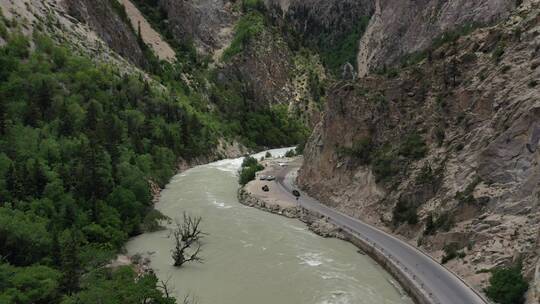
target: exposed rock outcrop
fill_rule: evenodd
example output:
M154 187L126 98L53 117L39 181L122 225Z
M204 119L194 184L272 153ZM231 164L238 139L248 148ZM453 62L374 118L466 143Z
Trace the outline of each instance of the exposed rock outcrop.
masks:
M391 65L404 55L425 49L430 46L435 38L448 31L458 29L466 25L477 24L491 24L507 17L516 4L516 0L460 0L456 1L436 0L421 1L387 0L376 0L376 10L373 15L367 30L360 42L358 57L358 69L360 76L364 76L372 70L381 68L385 65Z
M325 43L329 45L336 43L355 30L362 17L367 17L371 16L374 10L374 0L290 0L286 1L282 0L267 0L267 4L276 16L273 17L283 19L285 26L293 28L299 36L298 39L305 40L309 44L316 45L320 43Z
M114 2L117 7L113 7L113 2L108 0L64 0L64 5L69 15L86 24L112 49L116 51L119 55L127 59L138 66L143 67L147 61L137 40L136 34L125 14L124 8L118 2Z
M385 76L371 75L354 82L340 82L333 87L328 96L324 117L313 133L305 150L305 160L298 181L311 195L351 215L401 234L440 259L446 246L453 243L465 253L465 258L450 261L447 265L475 286L484 287L489 276L483 270L510 263L520 257L525 257L525 273L530 274L537 257L535 250L540 222L540 159L538 122L540 118L540 106L538 96L539 65L537 61L540 42L539 1L527 2L512 16L496 26L477 30L469 35L450 40L426 56L421 62L401 71L394 70ZM404 26L405 33L423 28Z
M170 29L176 40L186 42L193 41L200 52L211 54L216 50L222 48L228 44L232 35L231 29L238 16L233 7L233 3L229 0L189 0L185 1L169 0L160 0L159 4L167 14Z

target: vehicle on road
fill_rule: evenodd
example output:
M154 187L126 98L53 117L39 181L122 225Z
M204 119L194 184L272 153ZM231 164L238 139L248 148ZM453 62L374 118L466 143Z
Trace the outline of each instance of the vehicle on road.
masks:
M263 181L268 179L267 178L265 175L261 175L259 178L259 180Z
M267 176L266 179L268 181L272 181L276 179L275 176Z

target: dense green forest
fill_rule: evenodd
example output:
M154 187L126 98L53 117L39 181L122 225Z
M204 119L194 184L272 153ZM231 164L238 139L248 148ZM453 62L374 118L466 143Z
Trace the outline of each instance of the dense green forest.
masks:
M0 303L139 303L149 301L156 303L173 303L158 291L156 276L149 275L135 281L136 274L129 268L113 271L104 267L115 255L129 237L143 232L145 227L156 227L156 215L151 203L150 181L163 187L174 173L177 160L210 154L220 138L236 139L251 147L293 145L305 136L305 127L290 119L285 106L246 112L248 100L240 94L231 92L236 88L213 85L208 98L196 85L213 79L201 61L184 56L174 64L154 62L150 71L159 83L140 74L131 74L108 65L99 65L87 58L77 55L43 35L37 34L29 38L17 33L10 34L0 22L7 45L0 48L0 266ZM196 84L190 87L179 81L179 73L185 72L189 65ZM220 102L214 111L208 108L211 101Z
M73 54L73 49L58 44L45 35L37 33L30 38L20 34L2 17L0 21L0 36L7 43L0 48L0 303L174 303L175 299L164 297L156 276L149 274L139 277L130 266L113 270L105 266L114 258L128 238L157 227L156 219L161 217L153 210L150 182L163 187L175 172L175 166L179 158L188 159L211 154L219 139L236 140L251 148L293 145L305 138L307 131L301 123L290 117L285 106L259 109L250 108L250 99L237 90L236 84L218 85L204 58L198 57L190 41L173 44L178 55L175 63L159 62L148 47L144 48L150 64L145 68L150 76L95 62L84 56ZM182 73L192 79L189 86L180 78Z
M72 55L43 36L34 36L35 50L30 52L28 39L20 35L13 35L7 46L0 49L0 255L2 260L0 280L0 303L97 303L99 299L105 303L139 303L145 298L161 303L171 303L155 290L156 278L151 276L135 282L133 270L125 269L113 273L101 267L112 258L129 236L138 234L151 218L146 216L152 208L149 180L164 185L174 172L177 158L206 154L216 143L216 134L190 107L163 88L153 86L141 77L125 75L107 66L97 66L88 59ZM134 302L123 297L139 297ZM134 294L130 289L141 291Z

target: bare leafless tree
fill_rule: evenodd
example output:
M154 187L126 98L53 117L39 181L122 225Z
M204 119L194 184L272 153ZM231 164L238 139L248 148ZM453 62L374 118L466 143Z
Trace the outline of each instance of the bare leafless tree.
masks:
M171 276L170 276L165 280L160 280L157 286L158 290L159 288L165 296L167 298L171 298L171 292L175 291L174 290L174 288L171 288L169 284L169 282L171 278Z
M157 288L160 289L167 299L168 298L173 298L172 294L174 291L174 287L171 287L169 281L171 280L171 276L170 276L165 280L160 280L158 283ZM198 302L196 298L188 292L183 298L181 303L179 304L197 304Z
M183 215L183 222L176 221L176 227L172 232L175 242L175 246L172 252L172 257L174 261L174 266L179 267L188 262L203 262L203 259L199 255L201 251L202 244L201 240L205 234L200 229L201 217L194 217L184 212Z

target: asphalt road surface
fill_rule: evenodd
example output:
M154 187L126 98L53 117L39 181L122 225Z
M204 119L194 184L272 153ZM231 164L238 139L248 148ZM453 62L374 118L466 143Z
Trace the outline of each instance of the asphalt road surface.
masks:
M348 231L369 239L370 243L374 243L377 248L381 248L395 260L399 262L400 268L406 269L415 279L432 298L434 303L447 304L483 304L490 303L453 273L426 254L413 246L389 234L359 220L332 209L301 192L301 197L296 201L300 206L328 217L335 224ZM293 173L297 171L297 167L292 166L284 168L276 173L276 182L281 190L289 194L291 200L296 200L291 191L297 189L294 184L294 178Z

